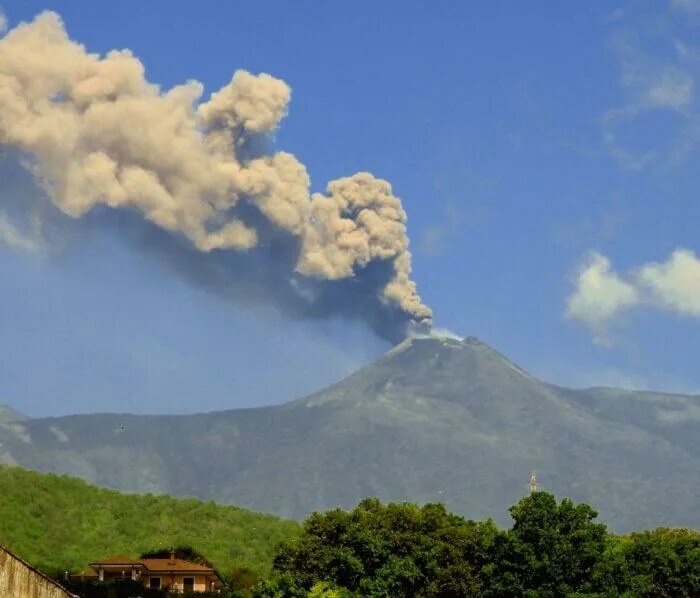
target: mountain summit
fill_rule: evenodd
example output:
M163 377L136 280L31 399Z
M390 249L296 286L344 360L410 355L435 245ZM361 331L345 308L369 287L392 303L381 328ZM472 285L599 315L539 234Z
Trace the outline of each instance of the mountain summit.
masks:
M349 507L368 495L388 500L438 501L471 518L495 517L503 522L505 510L526 492L531 470L536 471L543 489L591 503L619 531L664 525L700 527L696 496L700 481L700 397L606 389L570 390L538 381L480 340L429 336L408 338L379 359L319 393L278 406L182 416L88 415L0 423L0 442L7 457L27 468L67 473L122 490L193 496L299 518L314 510L339 506Z
M334 391L359 399L376 400L400 394L406 398L413 397L458 403L476 408L477 403L487 403L490 397L507 397L539 383L529 375L486 344L473 337L461 340L449 337L424 336L408 338L390 351L383 357L337 384L305 400L306 403L333 400Z

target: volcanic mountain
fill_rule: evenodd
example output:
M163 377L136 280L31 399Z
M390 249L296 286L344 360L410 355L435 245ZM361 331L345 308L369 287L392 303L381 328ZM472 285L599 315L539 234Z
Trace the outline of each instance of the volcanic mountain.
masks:
M616 531L665 525L700 528L700 397L599 388L576 391L540 382L476 338L413 337L402 342L383 357L336 384L308 397L277 406L178 416L99 414L28 420L0 409L0 461L38 470L65 473L120 490L192 496L292 517L337 506L350 507L366 495L386 500L439 501L471 519L491 517L507 523L507 508L527 492L530 472L535 470L542 489L592 504Z

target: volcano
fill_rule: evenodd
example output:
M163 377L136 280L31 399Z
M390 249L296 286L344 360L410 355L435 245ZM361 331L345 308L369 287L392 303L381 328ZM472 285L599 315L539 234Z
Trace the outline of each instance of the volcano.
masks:
M527 492L531 471L536 471L541 489L593 505L616 532L659 526L700 527L697 495L700 488L700 397L604 388L573 390L539 381L480 340L428 336L409 338L377 360L343 380L311 396L277 406L178 416L99 414L33 419L0 416L0 461L40 471L70 474L103 486L122 490L198 497L295 518L335 506L351 507L367 495L395 501L444 502L448 508L475 520L491 517L503 524L508 523L507 508Z

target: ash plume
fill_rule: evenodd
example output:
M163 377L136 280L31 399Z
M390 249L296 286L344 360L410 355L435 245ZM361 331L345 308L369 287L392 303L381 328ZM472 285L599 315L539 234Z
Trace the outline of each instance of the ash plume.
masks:
M405 213L390 184L366 172L330 181L325 193L310 193L310 181L305 166L290 153L269 151L263 141L273 133L287 112L292 90L285 82L269 75L236 71L231 82L202 102L203 86L194 80L165 91L146 80L143 64L127 50L112 51L103 57L88 53L83 46L69 39L59 15L48 11L8 31L0 40L0 144L22 154L24 163L52 205L74 220L114 220L186 278L241 301L263 299L295 317L325 317L335 315L365 319L380 335L395 341L411 323L429 328L432 311L422 303L412 278Z

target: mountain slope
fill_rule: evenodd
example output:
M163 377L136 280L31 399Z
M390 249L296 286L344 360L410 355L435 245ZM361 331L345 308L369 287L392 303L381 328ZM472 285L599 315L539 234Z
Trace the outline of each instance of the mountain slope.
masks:
M18 422L25 421L29 419L28 417L14 410L10 407L6 405L0 405L0 423L9 424L14 422Z
M471 518L498 517L526 491L530 470L535 470L544 489L593 504L617 531L664 525L700 527L696 496L700 481L698 398L598 389L579 391L559 388L536 380L479 340L425 337L409 339L372 364L319 393L280 406L184 416L85 415L0 424L0 453L28 468L69 473L105 485L132 491L164 492L207 498L297 518L315 509L352 505L369 494L387 500L443 501L452 509Z
M48 572L84 569L91 561L120 554L136 557L145 551L186 545L191 546L209 558L222 573L227 574L233 565L246 565L263 572L271 566L274 547L283 539L294 536L299 529L295 523L237 508L192 500L179 500L164 496L127 495L94 487L74 478L60 477L0 466L0 544L5 545L33 564Z

